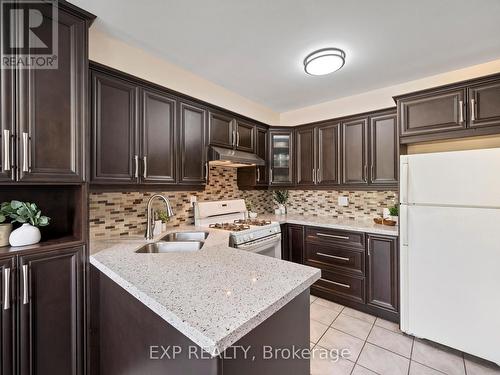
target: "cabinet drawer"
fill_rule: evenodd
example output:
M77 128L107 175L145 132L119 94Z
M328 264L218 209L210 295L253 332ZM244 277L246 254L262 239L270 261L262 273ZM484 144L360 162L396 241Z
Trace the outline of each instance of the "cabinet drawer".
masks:
M322 276L314 285L315 288L328 292L343 298L358 302L365 303L365 278L350 276L330 271L322 270Z
M322 268L331 268L346 272L356 273L360 276L364 276L364 250L353 250L335 245L331 245L314 243L307 243L306 248L306 264L316 267Z
M335 244L352 248L365 249L365 237L364 233L360 232L354 232L311 227L306 228L306 241L310 242Z

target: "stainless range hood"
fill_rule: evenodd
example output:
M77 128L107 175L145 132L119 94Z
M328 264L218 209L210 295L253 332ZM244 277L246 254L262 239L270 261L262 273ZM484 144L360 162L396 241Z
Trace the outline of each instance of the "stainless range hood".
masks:
M263 166L265 165L265 161L253 153L246 152L218 147L210 146L208 154L208 160L210 165L219 165L231 167L236 167Z

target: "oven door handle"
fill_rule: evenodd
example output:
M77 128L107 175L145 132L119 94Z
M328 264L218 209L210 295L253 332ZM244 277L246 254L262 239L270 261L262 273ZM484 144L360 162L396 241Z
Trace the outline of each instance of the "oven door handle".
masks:
M237 248L240 249L248 251L257 248L261 247L265 249L269 247L267 245L275 243L280 241L281 239L281 234L276 234L269 238L268 240L256 241L245 244L237 245Z

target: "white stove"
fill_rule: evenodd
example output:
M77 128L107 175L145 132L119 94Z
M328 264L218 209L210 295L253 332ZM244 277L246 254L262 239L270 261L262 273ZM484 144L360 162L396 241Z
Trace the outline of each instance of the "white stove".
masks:
M201 202L195 203L195 225L230 231L229 246L236 248L261 254L277 258L281 258L281 232L279 223L270 221L255 219L246 219L246 209L245 200L236 200Z

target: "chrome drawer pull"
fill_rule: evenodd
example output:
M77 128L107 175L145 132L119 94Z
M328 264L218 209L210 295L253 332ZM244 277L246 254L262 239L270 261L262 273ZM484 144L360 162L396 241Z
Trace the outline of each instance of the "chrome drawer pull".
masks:
M134 178L138 179L139 177L139 163L138 159L139 159L138 155L134 155L134 156L135 167Z
M322 256L331 258L344 261L348 261L351 259L349 258L343 257L331 255L320 252L318 252L315 254Z
M10 146L10 141L11 143L10 136L10 130L6 129L4 129L3 141L4 145L4 157L3 170L8 172L11 168L10 153L11 155Z
M470 101L471 109L471 121L475 121L476 119L476 110L475 99L471 99Z
M147 179L147 156L144 156L143 159L143 168L144 166L143 177L145 179Z
M257 169L257 182L260 182L260 170L258 166Z
M327 237L339 239L347 240L351 239L347 236L333 235L329 234L317 233L317 236Z
M464 107L463 102L464 101L460 100L458 106L459 106L459 110L458 113L459 117L458 121L459 123L463 123L464 119L463 108Z
M23 280L23 304L27 304L29 303L28 288L28 265L24 265L22 266Z
M351 286L347 284L340 283L328 280L321 278L319 279L325 282L330 283L331 283L331 284L345 288L351 288Z
M23 148L23 153L22 168L22 172L29 172L29 162L28 158L29 152L28 154L29 140L29 135L27 132L23 132L22 134Z
M10 308L10 278L11 272L10 268L5 268L4 271L4 310L9 310Z

